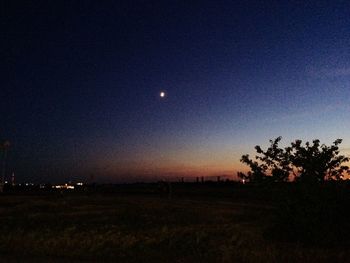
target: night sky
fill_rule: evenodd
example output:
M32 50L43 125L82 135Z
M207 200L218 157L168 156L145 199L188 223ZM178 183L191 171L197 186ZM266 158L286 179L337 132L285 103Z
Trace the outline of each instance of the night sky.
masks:
M12 144L9 154L8 174L15 172L18 181L31 180L37 182L84 180L92 176L99 182L125 182L194 176L235 175L237 170L246 169L239 162L241 154L252 153L255 145L267 146L268 140L282 135L284 144L296 139L311 140L317 138L328 144L339 138L343 139L342 154L350 154L350 5L343 1L193 1L2 1L0 5L1 37L1 90L0 109L1 115L0 138L10 140ZM163 98L159 97L161 90L167 95Z

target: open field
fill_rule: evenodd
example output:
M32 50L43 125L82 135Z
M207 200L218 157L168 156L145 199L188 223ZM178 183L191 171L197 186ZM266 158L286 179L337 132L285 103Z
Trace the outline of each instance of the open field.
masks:
M237 189L232 186L208 187L191 186L183 188L174 187L171 199L166 195L159 194L154 187L133 188L129 186L107 193L97 191L93 193L76 192L29 194L6 194L0 197L0 262L7 262L213 262L349 262L350 252L344 249L306 248L299 244L279 243L264 239L264 233L269 224L276 203L270 200L261 198L257 195L251 194L249 189Z

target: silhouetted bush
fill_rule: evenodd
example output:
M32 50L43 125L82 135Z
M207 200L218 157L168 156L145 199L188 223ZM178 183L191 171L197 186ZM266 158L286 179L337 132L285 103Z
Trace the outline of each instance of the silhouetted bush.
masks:
M246 174L239 172L238 176L251 182L259 183L270 182L287 182L290 176L294 176L295 180L310 184L321 182L328 180L338 180L342 178L346 172L349 173L349 167L343 164L349 161L348 157L339 154L339 146L343 140L339 139L335 140L331 146L321 145L319 140L313 140L312 143L307 142L302 146L302 140L297 140L288 147L282 148L278 145L282 137L279 137L274 140L270 140L270 145L265 152L260 146L254 146L257 153L254 160L249 158L248 154L242 156L240 161L246 164L250 167L250 171Z
M280 198L280 205L277 209L270 228L266 232L266 237L281 241L292 241L310 245L325 246L331 246L350 245L350 225L348 221L350 214L348 207L350 198L349 190L345 181L341 180L349 171L349 167L343 164L349 161L348 157L339 154L339 145L343 141L339 139L335 140L331 146L321 145L319 140L314 140L303 145L301 140L297 140L288 147L279 148L280 137L274 140L270 140L270 145L265 152L259 145L255 147L257 154L254 161L247 155L243 155L241 161L249 166L251 171L246 174L238 173L240 177L254 183L268 185L287 181L290 176L294 176L294 183Z

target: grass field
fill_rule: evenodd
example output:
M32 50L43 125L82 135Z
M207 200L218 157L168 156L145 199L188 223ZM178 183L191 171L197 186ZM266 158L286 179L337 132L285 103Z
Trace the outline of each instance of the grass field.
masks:
M171 198L147 191L110 193L49 193L37 195L29 194L14 194L0 196L0 262L7 262L349 262L350 252L345 249L306 248L299 244L291 243L278 243L264 239L264 232L268 226L275 206L273 201L250 198L244 191L227 188L221 189L215 188L202 190L185 189L179 190L175 189Z

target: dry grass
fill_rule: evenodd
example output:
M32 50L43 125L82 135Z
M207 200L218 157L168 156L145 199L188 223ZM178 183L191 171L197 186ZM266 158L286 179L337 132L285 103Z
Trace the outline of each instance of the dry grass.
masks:
M59 262L89 261L96 262L106 261L117 262L347 262L350 253L345 250L304 248L297 244L279 244L263 239L263 232L268 223L271 209L257 204L216 199L207 201L182 198L169 200L155 196L95 195L74 194L62 196L57 195L39 196L0 196L0 252L2 261Z

